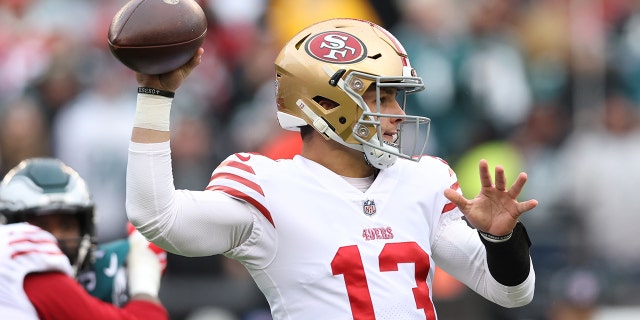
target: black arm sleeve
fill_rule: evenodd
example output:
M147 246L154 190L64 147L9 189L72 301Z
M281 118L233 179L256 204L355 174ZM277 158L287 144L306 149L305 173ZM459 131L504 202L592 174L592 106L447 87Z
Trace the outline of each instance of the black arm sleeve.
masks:
M530 270L530 257L529 250L531 242L524 226L520 221L515 226L511 238L507 241L496 243L488 241L478 234L486 249L488 266L491 274L500 284L507 286L514 286L520 284L528 277Z

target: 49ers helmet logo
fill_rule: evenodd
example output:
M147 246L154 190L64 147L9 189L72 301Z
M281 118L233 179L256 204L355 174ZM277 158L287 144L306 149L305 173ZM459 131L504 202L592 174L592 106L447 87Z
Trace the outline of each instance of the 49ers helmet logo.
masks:
M308 40L305 48L308 54L321 61L341 64L354 63L363 60L366 56L366 48L361 40L350 34L344 32L332 31L317 34Z

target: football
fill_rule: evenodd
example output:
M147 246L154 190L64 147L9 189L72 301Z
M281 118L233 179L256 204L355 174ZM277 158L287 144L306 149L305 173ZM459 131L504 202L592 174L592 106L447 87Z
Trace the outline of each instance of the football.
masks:
M123 64L134 71L145 74L162 74L176 69L189 61L204 41L207 30L207 20L204 12L199 3L194 0L130 0L115 14L110 25L108 33L108 44L112 54Z

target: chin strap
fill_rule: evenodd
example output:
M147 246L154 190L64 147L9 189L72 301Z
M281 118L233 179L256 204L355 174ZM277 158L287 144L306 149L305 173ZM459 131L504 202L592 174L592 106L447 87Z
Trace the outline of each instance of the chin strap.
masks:
M81 239L78 251L78 255L76 261L73 266L73 274L74 278L77 276L84 263L85 260L89 254L90 249L92 245L90 235L86 234Z

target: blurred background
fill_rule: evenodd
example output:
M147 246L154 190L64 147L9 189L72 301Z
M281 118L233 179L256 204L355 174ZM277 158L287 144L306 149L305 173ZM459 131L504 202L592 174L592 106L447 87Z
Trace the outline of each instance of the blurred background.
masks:
M474 197L478 193L477 162L482 158L505 167L511 183L521 170L530 175L522 197L539 199L540 206L523 217L533 243L531 250L537 277L536 295L530 306L508 310L489 303L439 270L434 283L434 299L441 319L528 319L533 320L640 319L640 197L634 193L640 184L640 0L620 0L198 0L210 20L203 61L179 91L172 110L172 149L176 187L203 190L217 164L231 152L254 151L276 158L290 157L300 149L298 134L280 130L275 117L273 60L287 38L312 22L340 16L370 19L391 31L402 41L427 89L409 100L408 113L429 116L433 121L428 153L446 159L456 172L466 197ZM0 171L2 175L24 158L55 155L77 170L88 182L97 204L98 241L103 242L125 237L124 187L128 145L135 107L136 85L133 72L123 67L109 52L106 41L109 22L125 0L0 0ZM175 320L270 320L266 302L242 266L223 257L185 258L171 255L160 295Z

